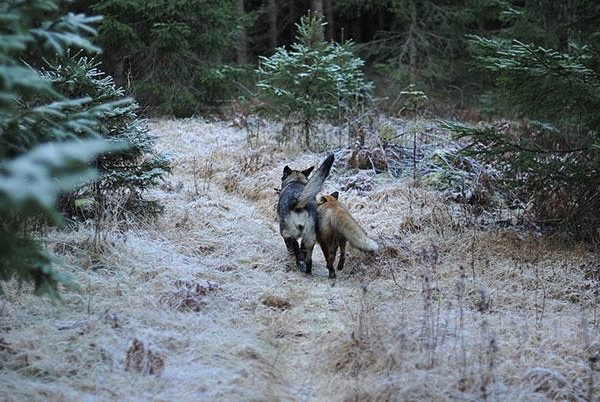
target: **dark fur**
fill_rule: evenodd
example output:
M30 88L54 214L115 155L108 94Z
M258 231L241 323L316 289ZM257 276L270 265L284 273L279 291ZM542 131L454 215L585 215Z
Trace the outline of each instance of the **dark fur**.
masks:
M278 203L278 213L280 233L283 238L289 252L293 252L297 268L311 275L312 270L312 252L317 239L316 229L317 227L316 196L321 190L323 184L328 175L334 160L335 155L331 154L310 178L308 178L314 167L302 171L292 170L286 165L283 170L282 185ZM299 246L298 242L299 238L301 242Z

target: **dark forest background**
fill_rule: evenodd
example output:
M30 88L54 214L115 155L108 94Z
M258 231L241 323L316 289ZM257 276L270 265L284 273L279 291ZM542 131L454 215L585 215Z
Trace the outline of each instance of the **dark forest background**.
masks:
M176 0L172 1L150 0L79 0L65 5L69 10L101 15L105 18L100 22L98 42L104 50L101 57L104 70L154 113L187 116L221 107L234 97L253 95L257 78L254 72L260 56L270 56L278 46L288 46L294 42L300 17L312 10L323 16L327 24L324 28L324 40L343 43L352 39L355 53L365 61L367 77L375 83L380 108L390 111L399 92L411 85L427 93L432 101L429 106L438 113L448 114L460 109L475 108L488 112L498 112L500 107L494 97L495 84L492 76L474 68L474 60L468 35L514 40L573 55L587 46L597 49L600 8L596 2L588 0L551 1L493 0L327 0L314 1L268 0Z

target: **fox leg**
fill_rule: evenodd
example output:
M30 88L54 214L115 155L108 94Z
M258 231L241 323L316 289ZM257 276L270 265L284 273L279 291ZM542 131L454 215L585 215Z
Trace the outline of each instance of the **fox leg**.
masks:
M301 250L303 256L305 261L306 267L305 271L308 275L312 274L312 255L315 243L314 242L310 242L302 241Z
M296 243L296 247L297 247L297 243L294 239L290 238L284 238L284 240L286 247L289 252L294 252L294 243Z
M306 265L303 254L296 240L292 238L284 238L285 243L287 248L290 253L292 252L294 253L296 265L299 270L304 271Z
M329 257L327 262L327 266L329 273L329 278L331 279L335 279L336 277L335 269L334 268L334 264L336 256L337 251L337 247L331 247L329 251Z
M337 266L338 271L340 271L345 268L344 267L344 263L346 260L346 242L347 241L344 240L340 241L340 259Z
M329 278L333 280L336 276L335 272L334 265L337 249L337 248L338 247L329 245L329 246L322 247L324 256L325 256L328 272L329 270Z
M329 246L323 242L324 243L320 243L320 246L323 253L323 255L326 261L327 268L331 277L332 268L332 264L330 256L330 246Z

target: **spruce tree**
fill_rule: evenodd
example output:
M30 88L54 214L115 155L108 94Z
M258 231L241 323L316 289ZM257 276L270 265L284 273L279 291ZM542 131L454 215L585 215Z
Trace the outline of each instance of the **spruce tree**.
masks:
M61 207L70 217L83 214L83 218L93 218L100 221L109 208L110 201L118 199L122 202L117 211L112 211L112 215L128 213L137 215L159 213L161 207L158 203L145 201L142 195L144 190L156 184L158 180L171 170L166 156L155 153L153 146L154 138L150 135L144 121L137 116L139 106L135 100L125 97L124 90L115 84L113 78L102 71L100 62L78 54L63 61L49 64L42 74L50 80L55 88L70 97L90 96L92 100L89 104L83 105L75 111L81 112L94 106L109 102L115 102L119 105L100 118L101 126L99 133L110 142L122 142L128 145L126 150L101 155L95 160L94 165L102 176L90 184L64 195L61 200ZM118 219L124 216L113 216Z
M573 239L590 241L600 244L600 217L597 212L600 208L600 117L600 87L599 54L592 43L571 43L570 52L566 53L517 40L508 41L497 38L471 37L471 43L477 66L495 75L498 88L498 100L518 118L518 123L472 127L456 123L448 125L461 137L471 140L464 152L477 156L501 171L503 175L500 184L525 206L537 224L566 231Z
M304 142L307 147L311 147L311 136L316 122L320 120L339 121L356 110L356 106L367 102L371 98L372 84L365 80L362 69L364 62L353 54L351 42L341 44L323 41L323 25L321 17L308 15L301 18L296 41L289 50L280 46L271 57L261 57L258 72L260 81L257 85L259 98L263 103L261 113L284 121L289 124L300 126L304 135Z
M95 174L88 163L99 154L124 147L104 140L101 135L103 128L101 118L108 115L120 106L119 102L98 103L93 105L90 96L73 97L65 96L37 68L43 59L64 56L69 48L80 48L90 52L99 50L86 37L95 32L91 25L99 19L73 14L53 17L57 12L56 4L51 1L34 0L25 2L10 0L0 3L0 281L15 278L20 282L26 281L34 283L36 292L57 296L58 283L69 283L67 278L54 269L55 258L45 251L32 232L32 222L43 220L56 224L60 222L60 216L56 208L56 199L62 193L94 178Z
M198 113L203 106L217 104L238 88L230 83L245 73L244 68L228 64L227 60L233 61L236 42L243 27L249 24L252 16L238 15L233 1L223 0L208 2L204 0L130 0L126 1L104 0L78 1L105 17L100 25L99 42L105 51L101 57L106 68L115 78L118 84L135 93L136 99L144 106L150 106L159 113L185 117Z

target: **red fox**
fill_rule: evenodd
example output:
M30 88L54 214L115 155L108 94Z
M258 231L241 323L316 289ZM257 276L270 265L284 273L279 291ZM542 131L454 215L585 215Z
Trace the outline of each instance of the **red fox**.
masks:
M340 250L340 255L337 269L342 270L344 266L346 242L349 242L352 246L365 252L374 253L378 251L378 245L374 240L370 239L356 221L338 200L339 193L337 191L329 195L319 196L317 200L317 240L324 254L329 272L329 278L334 279L336 276L333 266L336 256L338 247Z

